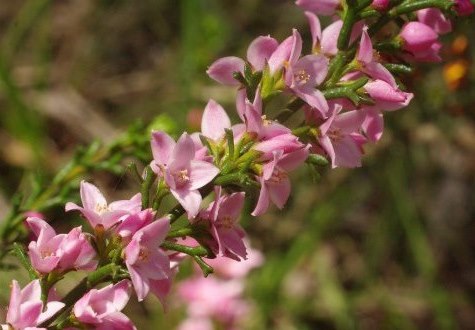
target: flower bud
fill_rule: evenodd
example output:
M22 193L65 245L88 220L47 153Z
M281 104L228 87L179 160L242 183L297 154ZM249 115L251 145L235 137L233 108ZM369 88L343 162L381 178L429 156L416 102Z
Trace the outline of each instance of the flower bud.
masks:
M384 11L388 8L390 1L391 0L373 0L372 4L371 6L375 9L379 11Z
M469 1L471 0L454 0L455 6L454 6L456 11L458 15L462 16L466 16L471 15L474 11L474 5Z
M427 50L429 48L437 41L438 37L437 33L428 26L422 23L418 22L410 22L402 28L400 35L403 41L403 48L409 52L414 53Z

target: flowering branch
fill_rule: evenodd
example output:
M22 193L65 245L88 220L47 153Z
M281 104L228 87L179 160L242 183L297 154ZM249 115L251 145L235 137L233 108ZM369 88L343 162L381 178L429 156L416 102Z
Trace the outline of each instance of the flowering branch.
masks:
M200 132L189 134L185 132L176 140L162 131L153 131L150 140L151 155L142 174L133 166L140 185L139 192L129 199L109 202L96 186L83 180L80 185L81 205L67 202L64 210L80 212L91 228L92 234L83 231L82 226L74 228L67 234L57 234L47 221L36 216L27 217L26 225L37 238L28 244L28 256L18 244L14 246L16 254L33 279L23 290L14 280L6 327L17 329L33 327L60 329L67 327L136 329L129 318L121 312L129 300L132 287L139 302L152 293L164 304L182 259L190 256L206 277L213 272L215 258L244 262L248 257L249 249L245 242L246 233L238 222L247 195L259 195L250 215L258 217L268 211L272 204L282 210L291 194L290 172L306 163L317 176L322 166L354 168L360 166L364 147L379 140L383 133L385 113L406 107L414 95L402 89L393 74L411 74L413 62L439 62L439 35L450 32L451 24L445 15L467 15L474 11L469 0L427 0L405 1L371 0L297 0L296 4L305 9L312 37L312 52L302 55L302 37L296 29L282 43L269 36L258 36L249 46L246 60L233 56L218 59L208 69L207 74L217 82L237 88L236 109L241 122L233 125L224 108L212 99L204 109ZM46 192L35 194L25 206L18 202L0 233L3 244L8 245L14 241L18 226L24 222L19 213L26 206L38 210L67 201L74 179L101 166L113 171L125 154L139 154L142 139L125 139L108 148L92 147L74 159L54 180ZM90 274L62 299L54 298L54 287L69 271L87 270ZM277 95L287 98L287 107L273 119L268 118L270 100ZM383 41L378 39L377 32L392 20L396 20L401 27ZM342 17L323 29L316 14ZM163 198L173 198L178 204L166 213L161 206ZM295 125L288 124L287 119L298 111L303 111L304 119ZM211 194L214 199L206 205L204 199ZM188 222L184 225L178 219L186 215ZM103 283L108 285L100 289L94 288ZM35 306L23 313L25 306Z

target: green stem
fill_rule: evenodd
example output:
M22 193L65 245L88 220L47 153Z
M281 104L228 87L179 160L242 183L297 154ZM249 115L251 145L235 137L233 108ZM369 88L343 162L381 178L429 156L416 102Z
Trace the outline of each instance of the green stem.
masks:
M144 209L148 208L149 206L150 189L154 181L154 174L150 166L147 166L144 171L145 177L143 182L142 183L141 187L142 207Z
M343 26L342 27L340 33L338 37L337 46L339 50L345 50L348 48L352 29L355 23L358 16L356 10L353 6L349 6L346 11L343 22Z
M169 250L171 250L184 253L191 256L196 256L205 257L213 254L211 252L206 248L202 246L195 247L191 247L174 243L169 241L164 241L161 245L162 248Z
M454 2L450 0L420 0L416 1L410 2L405 2L389 11L390 16L394 18L394 17L398 17L404 14L407 14L419 10L427 8L438 8L442 10L449 10L454 4Z
M212 273L214 272L213 268L206 263L201 257L197 256L193 256L193 258L197 264L198 264L202 271L204 275L204 277L206 277Z
M167 238L176 238L180 237L191 236L194 232L193 228L189 227L184 227L186 228L181 228L176 230L170 231L167 236Z

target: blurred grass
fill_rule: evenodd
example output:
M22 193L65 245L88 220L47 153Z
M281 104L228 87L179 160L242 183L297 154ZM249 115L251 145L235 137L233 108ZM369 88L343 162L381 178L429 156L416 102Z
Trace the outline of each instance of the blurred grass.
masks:
M305 168L294 175L294 192L286 210L269 214L258 220L244 219L255 245L265 252L267 263L250 276L248 294L255 302L255 310L245 329L471 329L475 323L475 227L475 111L475 66L473 62L475 27L473 19L461 21L454 35L446 38L445 66L463 58L468 70L455 88L449 89L441 65L425 66L404 83L417 94L410 108L386 115L386 131L381 143L369 149L362 169L327 171L320 183L310 183ZM136 2L128 0L70 1L29 0L4 3L0 9L0 136L1 202L7 205L11 195L20 184L25 189L23 175L30 169L41 170L46 178L60 168L78 145L101 136L102 125L84 135L73 128L92 126L86 117L82 122L58 115L55 93L59 92L79 115L85 106L112 127L123 129L136 117L151 121L159 115L175 120L178 131L196 129L199 124L199 112L211 96L232 112L234 101L232 90L216 85L205 76L206 67L218 57L228 55L244 56L247 45L255 36L270 34L282 40L295 25L309 40L304 18L290 1L251 0L242 2L210 0L183 1L147 0ZM183 310L174 307L164 316L156 301L151 299L142 307L135 305L128 307L140 328L172 327L179 322ZM114 190L118 183L129 178L96 175L95 180ZM455 38L464 36L470 43L465 50L455 50ZM1 272L1 283L7 283L18 274ZM61 220L64 211L57 209L47 215L54 220ZM5 306L8 295L5 285L1 290L0 305ZM193 109L195 116L187 115Z

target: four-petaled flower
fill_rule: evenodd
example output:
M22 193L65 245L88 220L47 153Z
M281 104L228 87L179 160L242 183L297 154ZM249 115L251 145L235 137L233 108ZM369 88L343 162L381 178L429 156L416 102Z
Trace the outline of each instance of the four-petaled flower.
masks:
M152 137L151 146L154 159L151 164L152 169L158 174L163 177L172 194L188 213L189 218L193 218L198 214L202 199L199 189L212 181L215 176L219 173L219 169L211 163L204 161L195 159L195 145L190 136L185 132L176 143L170 136L163 132L156 131L152 133Z

